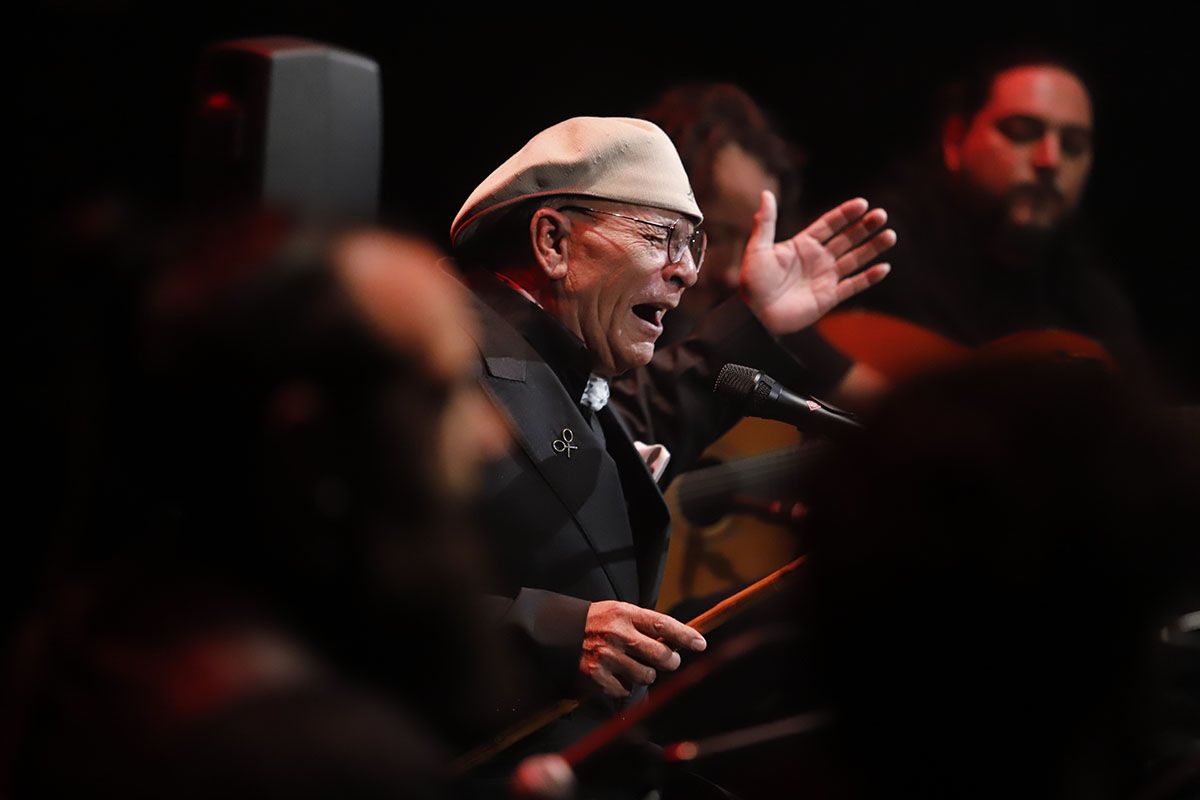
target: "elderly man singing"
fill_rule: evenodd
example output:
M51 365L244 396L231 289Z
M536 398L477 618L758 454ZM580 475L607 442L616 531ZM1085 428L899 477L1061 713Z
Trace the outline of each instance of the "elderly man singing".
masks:
M715 309L689 340L655 355L663 318L696 281L706 251L703 218L678 155L667 135L650 122L624 118L573 118L539 133L472 191L450 230L455 252L479 301L482 387L512 421L516 444L490 477L484 499L485 524L501 579L495 612L537 661L541 685L557 697L599 687L608 701L586 703L534 745L541 749L560 746L681 662L678 650L702 650L706 644L699 632L653 610L665 560L669 515L658 487L670 476L665 462L682 467L737 420L737 410L723 406L711 393L715 374L729 360L753 365L786 382L804 368L774 340L811 324L831 308L887 276L886 263L861 269L896 241L883 212L861 199L846 201L790 240L775 243L776 198L764 191L741 269L740 294Z

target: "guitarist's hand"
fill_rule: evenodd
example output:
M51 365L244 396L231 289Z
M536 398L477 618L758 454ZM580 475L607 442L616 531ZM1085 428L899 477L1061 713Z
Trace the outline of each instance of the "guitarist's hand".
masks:
M599 601L591 604L586 619L582 654L579 666L581 674L588 683L595 685L612 698L628 698L633 686L653 683L659 670L672 671L678 668L681 658L676 650L684 648L701 652L706 646L705 640L698 632L669 616L631 604L617 601Z

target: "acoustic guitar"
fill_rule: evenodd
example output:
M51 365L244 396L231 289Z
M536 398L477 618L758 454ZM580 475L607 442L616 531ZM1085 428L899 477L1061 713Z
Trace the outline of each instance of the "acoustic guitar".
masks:
M1089 360L1098 362L1116 372L1115 362L1103 346L1085 335L1060 329L1033 330L1014 332L978 347L969 347L904 319L881 313L861 310L851 310L828 314L817 323L816 328L828 342L850 359L873 367L895 383L925 373L988 358L1047 358L1066 361Z
M705 451L701 467L679 476L664 493L672 518L671 541L657 608L664 612L681 600L741 587L763 576L799 555L792 517L802 512L776 495L779 488L786 487L810 453L802 454L801 435L791 425L757 418L745 418Z
M801 444L801 436L789 425L748 417L708 449L703 460L710 464L679 476L665 494L673 519L671 543L658 608L665 611L680 600L743 586L798 555L797 525L803 513L802 494L805 467L818 451L812 442ZM1024 357L1068 361L1089 360L1115 372L1115 362L1103 346L1085 335L1058 329L1015 332L979 347L966 346L901 318L877 312L853 310L828 314L816 326L824 338L847 357L876 369L895 384L922 374L987 358Z

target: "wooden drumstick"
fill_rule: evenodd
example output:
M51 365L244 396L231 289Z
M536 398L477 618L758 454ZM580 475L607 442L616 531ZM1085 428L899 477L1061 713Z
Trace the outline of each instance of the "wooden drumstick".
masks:
M710 632L764 599L768 598L783 588L791 575L806 560L806 556L801 556L731 596L689 621L687 625L703 634ZM454 766L458 772L465 772L489 760L518 742L579 707L581 699L564 699L507 729L483 744L457 759Z
M702 634L710 632L753 605L770 596L784 587L789 576L806 560L806 556L801 556L763 578L731 596L689 621L687 625Z

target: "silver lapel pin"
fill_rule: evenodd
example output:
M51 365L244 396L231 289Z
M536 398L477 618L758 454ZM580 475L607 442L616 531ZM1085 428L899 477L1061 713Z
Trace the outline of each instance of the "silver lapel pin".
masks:
M562 439L555 439L552 444L554 450L559 453L565 453L570 459L572 450L579 449L578 446L573 445L574 434L570 429L564 428L561 435Z

